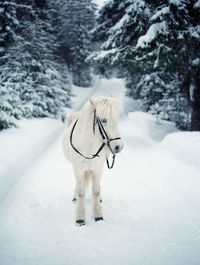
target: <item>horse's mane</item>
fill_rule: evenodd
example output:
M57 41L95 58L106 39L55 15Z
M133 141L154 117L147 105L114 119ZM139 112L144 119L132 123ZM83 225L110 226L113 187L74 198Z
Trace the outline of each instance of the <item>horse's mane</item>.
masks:
M119 103L116 98L112 97L106 97L100 96L100 97L88 100L88 101L83 108L83 111L90 111L90 112L94 111L95 108L96 110L96 115L100 117L108 117L112 116L112 118L118 119L120 114L120 108Z
M120 108L119 103L114 97L106 97L100 96L100 97L88 100L81 111L75 112L68 117L67 122L67 127L68 127L82 114L86 113L90 113L92 114L96 108L96 115L100 117L101 118L107 118L111 117L112 119L117 120L119 119L120 112Z

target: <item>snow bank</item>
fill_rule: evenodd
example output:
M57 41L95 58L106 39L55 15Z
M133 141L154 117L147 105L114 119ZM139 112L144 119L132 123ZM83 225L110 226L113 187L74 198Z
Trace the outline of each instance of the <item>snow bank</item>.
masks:
M19 178L34 162L47 148L57 137L64 129L64 125L59 121L47 118L48 119L41 119L23 120L19 121L18 125L20 129L13 128L8 130L5 130L0 133L0 162L1 160L0 169L0 200L4 198L12 187L13 187ZM84 88L76 86L72 86L72 93L75 95L72 98L72 104L73 110L68 108L65 110L68 114L75 110L79 110L86 101L89 95L93 93L98 87L100 83L100 79L96 78L93 87Z
M91 199L86 199L86 227L75 227L75 208L72 201L75 184L72 167L64 157L61 146L63 135L59 135L40 158L22 176L1 204L0 211L0 265L6 265L108 265L199 265L200 214L199 209L200 194L199 190L200 182L200 170L199 166L184 162L176 157L168 150L170 146L175 146L181 156L189 155L190 148L196 146L194 153L197 158L199 153L199 133L186 133L180 132L170 133L177 130L172 123L164 121L157 122L152 115L140 112L134 112L124 116L119 125L125 144L123 151L117 156L115 165L112 170L105 169L102 180L102 189L104 221L97 223L93 220ZM115 92L119 99L123 90L122 83L118 84L122 89L120 93L116 82L110 84L104 80L100 85L98 91L93 92L93 96L102 95ZM42 132L48 131L47 124L45 128L30 124L31 128L26 130L22 128L21 135L28 131L31 139L35 137L34 130ZM77 104L82 103L80 98L74 98ZM188 148L182 145L188 142ZM27 148L25 142L21 148ZM1 150L4 148L1 141ZM28 139L26 135L22 139ZM18 149L21 143L17 143ZM12 133L11 138L16 134Z
M164 120L158 121L155 116L143 112L137 111L135 112L130 112L126 118L121 122L120 129L122 136L125 135L129 142L135 149L139 147L142 148L147 147L151 147L157 143L159 148L161 148L170 151L177 159L187 163L191 163L200 166L200 132L181 132L177 129L173 123Z
M178 158L185 162L200 165L200 132L175 132L177 133L170 134L165 137L161 144L168 149Z
M174 124L170 122L166 121L157 121L156 117L150 114L138 111L134 112L130 112L125 120L121 122L121 129L125 134L131 138L135 138L143 140L144 142L148 141L150 143L155 143L160 141L169 133L177 131L177 130ZM127 127L128 124L128 129Z
M61 122L51 119L48 118L44 119L22 120L18 123L19 129L14 128L7 130L2 131L0 134L0 162L1 160L0 169L0 200L5 196L16 182L21 174L25 172L28 167L40 156L47 147L60 132L63 128L63 124Z

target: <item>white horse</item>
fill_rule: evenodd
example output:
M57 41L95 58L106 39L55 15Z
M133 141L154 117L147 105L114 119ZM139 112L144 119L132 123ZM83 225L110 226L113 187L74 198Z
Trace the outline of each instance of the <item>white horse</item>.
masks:
M67 127L63 142L63 147L65 155L70 162L72 163L76 179L76 186L73 201L77 201L76 218L76 224L80 226L85 224L85 212L84 199L86 192L86 188L88 185L88 181L92 180L93 210L95 221L103 220L101 204L100 182L104 163L107 159L107 164L110 169L114 163L115 154L121 151L123 147L123 143L120 137L117 125L120 114L120 109L118 101L111 96L109 97L100 97L95 99L91 99L86 103L81 111L72 114L67 121ZM109 166L108 157L112 152L113 156L112 164Z

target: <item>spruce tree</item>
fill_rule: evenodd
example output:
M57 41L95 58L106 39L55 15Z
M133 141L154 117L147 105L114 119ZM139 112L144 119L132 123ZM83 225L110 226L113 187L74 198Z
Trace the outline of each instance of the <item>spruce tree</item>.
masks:
M57 118L62 115L64 107L69 106L70 90L70 86L67 67L64 61L59 57L55 55L56 46L55 43L56 38L55 33L52 28L50 15L47 9L43 7L33 6L34 14L35 14L34 23L30 23L30 21L26 21L22 31L23 38L26 40L22 47L24 56L21 58L23 67L28 74L26 79L22 81L26 83L21 88L20 96L23 104L23 109L25 117L50 117Z
M114 1L109 1L100 12L100 17L101 24L96 27L101 29L106 25L108 33L103 35L104 41L102 48L105 50L94 56L94 59L99 63L106 65L112 65L115 67L128 70L125 73L129 90L128 94L139 98L143 98L147 110L163 114L161 116L174 121L182 128L189 128L190 120L190 106L192 106L192 124L196 123L199 118L199 72L200 42L199 21L199 1L178 0L152 1L148 0L142 1L127 1L122 2ZM105 20L109 13L116 13L120 11L121 14L117 21L109 19ZM174 111L177 115L171 115ZM189 92L192 91L192 98ZM103 24L103 17L105 22Z
M7 50L9 46L14 44L20 37L18 33L20 27L20 23L16 15L16 5L15 1L1 1L0 4L0 65L1 69L0 76L0 130L8 128L16 125L16 120L20 118L21 115L19 94L18 87L16 80L17 76L16 75L12 75L12 71L8 63L9 58L9 54ZM12 77L14 80L14 86L12 86L11 81Z
M69 72L65 62L60 56L56 55L56 51L57 47L56 42L57 37L52 22L52 11L48 9L47 1L13 0L11 1L1 1L0 12L0 19L1 23L0 34L0 62L1 66L0 81L0 129L7 128L16 124L15 120L24 117L28 118L35 117L50 117L55 118L62 117L64 112L65 107L70 105L70 89Z

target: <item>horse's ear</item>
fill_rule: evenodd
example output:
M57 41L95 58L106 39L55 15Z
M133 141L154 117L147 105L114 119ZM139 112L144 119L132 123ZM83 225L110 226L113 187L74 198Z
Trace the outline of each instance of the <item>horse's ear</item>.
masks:
M113 97L112 93L111 95L110 93L109 97Z
M89 98L89 102L90 102L92 106L96 107L95 100L90 97Z

